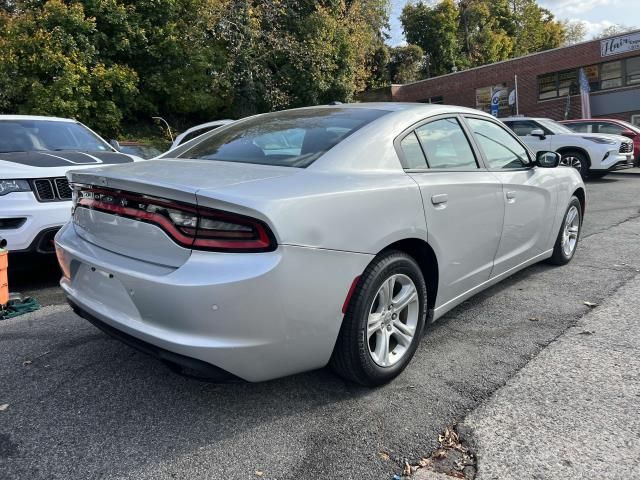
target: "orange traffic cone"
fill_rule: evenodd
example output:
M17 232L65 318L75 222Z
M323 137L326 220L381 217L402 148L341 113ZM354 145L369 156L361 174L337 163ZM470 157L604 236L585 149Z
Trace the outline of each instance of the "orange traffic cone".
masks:
M7 243L5 239L0 238L0 306L4 306L8 303L9 299L8 278L8 252L5 248Z

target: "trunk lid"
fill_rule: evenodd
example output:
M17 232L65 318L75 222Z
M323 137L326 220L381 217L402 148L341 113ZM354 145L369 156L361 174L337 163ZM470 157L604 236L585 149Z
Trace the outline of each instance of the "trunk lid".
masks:
M294 168L241 164L203 160L168 160L162 159L139 162L115 167L106 167L68 172L68 178L72 183L151 196L195 206L199 202L196 193L204 188L209 191L235 185L275 178L296 173ZM75 208L74 223L77 233L87 241L113 252L164 266L179 267L190 257L191 249L178 244L158 226L133 219L85 208Z

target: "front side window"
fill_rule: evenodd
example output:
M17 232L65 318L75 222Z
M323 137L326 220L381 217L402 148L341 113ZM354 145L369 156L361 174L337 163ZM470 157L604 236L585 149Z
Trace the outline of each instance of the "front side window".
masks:
M474 169L478 168L474 153L460 124L456 118L446 118L448 119L437 120L426 124L416 129L416 134L425 153L429 167L433 169Z
M528 120L519 120L517 121L510 121L506 123L514 132L517 136L525 136L530 135L533 130L537 129L541 129L541 126L532 121Z
M581 133L593 133L592 130L592 124L588 123L569 123L571 124L566 124L567 127L574 132Z
M467 119L474 136L481 149L490 168L499 169L510 169L527 167L530 162L527 150L505 129L492 121L474 118Z
M367 108L311 108L270 113L235 123L226 128L208 133L202 139L177 148L171 152L171 157L259 164L305 168L348 136L369 123L388 113L387 111Z

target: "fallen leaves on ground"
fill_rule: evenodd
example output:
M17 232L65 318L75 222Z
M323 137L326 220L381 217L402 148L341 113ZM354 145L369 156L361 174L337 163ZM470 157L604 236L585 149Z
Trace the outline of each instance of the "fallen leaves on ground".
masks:
M463 479L468 478L474 478L476 461L475 457L459 434L455 426L446 428L443 433L439 435L438 440L440 446L432 454L429 458L422 457L414 466L405 461L403 466L402 477L396 476L405 479L411 477L418 469L427 469L437 473L441 473L450 477Z
M256 476L261 477L264 475L264 472L260 470L256 470L255 473Z
M378 451L378 455L383 461L387 461L391 458L390 457L388 453L384 451L380 451L379 453Z

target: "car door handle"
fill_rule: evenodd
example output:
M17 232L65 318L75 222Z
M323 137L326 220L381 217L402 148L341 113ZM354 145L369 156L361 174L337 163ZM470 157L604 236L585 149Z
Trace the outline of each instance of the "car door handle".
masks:
M516 192L514 191L507 191L506 194L506 198L509 202L510 203L514 203L516 198Z
M432 195L431 197L431 201L434 206L443 206L447 203L448 199L448 194L438 194L436 195Z

